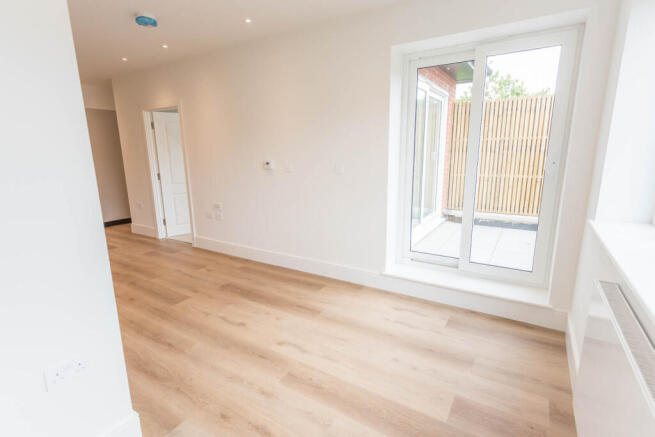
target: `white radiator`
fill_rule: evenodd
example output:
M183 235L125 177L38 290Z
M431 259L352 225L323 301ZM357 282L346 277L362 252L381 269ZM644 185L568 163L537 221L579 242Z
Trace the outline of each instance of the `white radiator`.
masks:
M655 350L652 343L617 284L597 281L597 295L589 317L583 343L579 369L576 380L574 400L578 435L584 437L624 436L629 437L655 437Z

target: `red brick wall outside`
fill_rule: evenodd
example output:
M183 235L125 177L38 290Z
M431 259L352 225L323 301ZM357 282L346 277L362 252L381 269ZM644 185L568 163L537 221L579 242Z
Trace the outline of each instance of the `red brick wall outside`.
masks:
M442 207L446 208L449 178L449 171L451 140L451 134L452 130L454 105L456 97L456 80L448 74L445 70L438 66L419 69L419 76L442 88L448 92L448 102L446 140L446 148L444 154L444 165Z

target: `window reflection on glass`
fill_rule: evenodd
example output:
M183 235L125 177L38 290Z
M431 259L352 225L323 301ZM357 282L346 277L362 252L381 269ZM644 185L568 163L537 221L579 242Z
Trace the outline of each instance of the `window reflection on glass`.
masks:
M419 68L417 81L412 198L410 251L458 258L460 250L461 225L470 105L470 97L474 66L473 60L458 63Z

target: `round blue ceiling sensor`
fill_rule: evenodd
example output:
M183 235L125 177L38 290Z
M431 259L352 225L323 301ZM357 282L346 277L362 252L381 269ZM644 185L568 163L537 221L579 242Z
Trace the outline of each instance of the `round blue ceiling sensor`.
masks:
M136 16L135 21L138 25L146 27L157 27L158 23L156 19L153 17L145 15L140 15Z

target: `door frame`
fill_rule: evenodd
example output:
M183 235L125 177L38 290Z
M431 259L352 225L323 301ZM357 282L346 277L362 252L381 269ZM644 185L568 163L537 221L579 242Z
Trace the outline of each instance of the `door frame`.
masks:
M192 239L192 245L196 247L196 240L197 236L196 229L195 213L193 207L193 196L190 181L190 169L189 164L188 151L184 126L185 126L182 108L182 100L173 105L151 108L144 108L141 110L144 126L146 140L148 159L148 171L151 184L151 191L153 203L153 211L158 240L167 238L167 230L163 223L164 213L163 200L160 181L157 177L159 169L155 140L152 124L154 120L152 114L154 112L164 111L173 109L177 109L179 119L185 174L185 180L187 191L188 205L190 216L190 223Z
M570 132L570 116L572 112L579 59L578 53L582 31L580 26L571 26L534 34L519 35L503 40L480 44L475 48L475 68L471 102L466 164L464 202L462 213L462 234L459 264L460 270L478 274L495 279L503 279L525 284L545 287L549 284L559 212L559 201L562 195L563 176ZM484 91L487 62L487 57L492 56L550 47L561 46L558 67L548 146L544 163L544 174L542 186L542 196L531 272L510 267L478 263L471 260L472 237L475 215L475 204L477 192L477 174L482 130L473 127L481 126L484 108Z
M402 263L425 262L444 266L457 268L459 264L459 259L447 256L416 252L411 250L411 221L413 201L413 173L409 169L413 169L416 131L416 90L419 84L418 74L413 74L421 68L470 61L475 59L475 51L473 47L465 47L458 46L446 48L437 52L426 55L420 53L411 55L405 59L404 104L405 105L403 131L403 143L401 147L400 172L401 177L399 198L398 221L402 229L397 235L397 253L401 256L400 260Z

